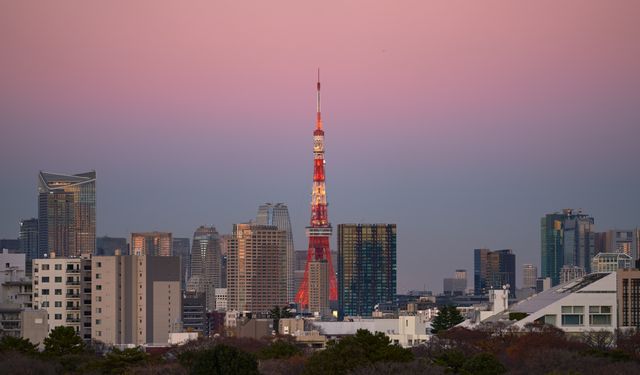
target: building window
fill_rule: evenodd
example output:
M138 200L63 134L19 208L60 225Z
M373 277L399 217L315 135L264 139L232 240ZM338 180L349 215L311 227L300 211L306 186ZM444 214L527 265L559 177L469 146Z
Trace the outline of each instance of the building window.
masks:
M55 270L62 270L62 264L55 264L54 267Z
M55 280L56 283L58 283L62 282L62 277L60 276L56 276L54 280Z
M101 274L97 273L96 272L95 278L97 279L101 279Z
M62 295L62 290L60 289L55 289L54 292L55 295Z
M41 282L44 283L48 283L50 279L49 277L41 277Z
M42 295L49 295L49 289L42 289Z
M99 307L97 308L96 309L96 313L102 313L102 309Z
M95 332L98 334L96 335L100 337L101 335L102 337L102 332L100 331Z
M54 317L55 320L61 320L62 318L62 314L55 314Z
M58 308L62 307L62 301L54 301L54 305L57 309ZM48 307L48 303L47 301L47 305Z
M96 300L97 302L101 302L102 301L102 297L100 296L96 296Z
M101 323L101 319L96 319L95 322L96 325L100 325Z
M44 270L49 270L50 268L51 267L47 264L42 264L41 269Z
M611 306L589 306L589 325L606 326L611 326Z
M562 326L576 326L583 325L584 310L584 306L561 306L562 318Z
M48 308L49 306L49 302L47 301L43 301L40 306L43 307L44 307Z
M102 267L102 263L101 262L97 262L96 264L97 268L98 268Z
M100 284L96 285L96 290L102 290L102 285L98 285Z

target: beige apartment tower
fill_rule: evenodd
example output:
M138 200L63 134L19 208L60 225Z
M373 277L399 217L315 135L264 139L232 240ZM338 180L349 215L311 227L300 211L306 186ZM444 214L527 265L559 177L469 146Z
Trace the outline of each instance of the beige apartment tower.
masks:
M640 270L636 269L620 269L616 271L617 285L618 323L619 327L629 327L640 328Z
M115 254L115 256L98 256L93 258L92 266L94 282L93 302L94 312L94 323L92 329L93 338L110 345L167 345L170 333L176 332L181 316L181 270L179 257L165 256L140 256Z
M169 256L173 255L172 247L173 243L172 237L172 233L166 232L145 232L141 233L131 233L131 255Z
M276 226L248 224L235 224L233 230L233 236L228 242L227 280L228 304L228 310L247 311L260 315L265 314L276 306L284 307L287 303L286 231L279 230Z

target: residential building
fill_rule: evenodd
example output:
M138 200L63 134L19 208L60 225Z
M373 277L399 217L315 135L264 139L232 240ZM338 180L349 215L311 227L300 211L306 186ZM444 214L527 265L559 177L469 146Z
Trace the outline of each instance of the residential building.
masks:
M44 348L43 341L49 335L49 331L47 317L47 311L41 310L24 309L16 306L5 306L0 308L0 337L5 336L20 337L28 340L34 344L38 344L39 350Z
M536 281L538 277L537 274L537 267L532 264L523 264L523 281L522 288L527 288L536 289Z
M338 224L338 313L340 319L349 316L359 316L366 317L371 316L377 305L385 304L397 306L396 295L397 291L396 224Z
M32 260L38 258L38 238L39 234L38 229L38 219L34 218L29 219L24 219L20 221L20 230L19 234L20 246L20 252L26 254L26 274L31 277L32 273Z
M91 259L88 254L78 258L68 258L58 257L55 253L51 253L49 258L35 259L33 263L33 308L47 310L49 316L48 321L50 330L60 326L73 327L77 334L86 340L91 340L92 316L92 292Z
M0 255L0 307L28 309L32 309L32 283L31 279L25 276L26 260L26 254L17 253L19 254L9 253L8 249L3 249Z
M474 249L474 295L486 295L490 289L501 289L506 286L510 291L510 297L515 298L516 280L515 254L509 249L492 251L489 249Z
M54 252L60 257L65 257L95 254L96 244L96 171L72 175L51 173L40 171L38 183L38 232L39 236L38 245L38 258L43 257L50 252Z
M287 297L289 302L294 302L295 294L300 284L295 284L295 255L292 231L288 208L285 203L265 203L259 207L256 219L256 224L261 225L274 225L280 230L285 231L286 259L287 289Z
M128 254L129 250L126 238L122 238L114 237L102 236L104 237L97 237L96 242L96 251L95 255L102 256L113 256L118 252L121 254Z
M195 230L192 244L191 257L191 270L192 278L196 278L201 281L195 285L199 286L195 289L200 293L204 293L206 297L207 312L215 309L215 288L220 288L222 284L221 280L222 268L221 266L222 260L220 245L219 234L214 227L201 226Z
M173 238L173 242L172 246L173 250L173 256L178 256L181 261L181 269L182 289L185 290L187 282L191 276L191 244L189 238Z
M172 244L173 246L172 234L168 232L143 232L139 233L131 233L131 255L169 256L173 255Z
M252 312L258 315L267 313L275 306L284 307L287 303L286 244L286 232L279 229L275 226L248 224L233 224L233 236L228 242L227 284L228 298L228 310L247 311Z
M633 260L631 256L623 252L619 253L599 253L594 256L592 260L591 268L592 272L614 272L620 269L628 269L633 268Z
M117 253L113 256L97 256L93 258L92 263L94 286L93 291L94 323L92 327L92 335L94 339L109 345L133 345L166 346L171 332L178 332L182 314L181 273L180 258L171 256L135 255L121 255Z
M640 328L640 270L634 269L621 269L616 272L617 294L617 310L619 327L629 327Z

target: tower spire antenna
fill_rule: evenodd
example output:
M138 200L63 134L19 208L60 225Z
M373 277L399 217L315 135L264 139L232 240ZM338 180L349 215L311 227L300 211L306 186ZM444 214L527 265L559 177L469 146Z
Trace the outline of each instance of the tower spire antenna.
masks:
M320 70L318 66L317 75L318 75L317 80L317 122L316 126L317 130L322 128L321 113L321 109L320 90L321 86L320 83Z

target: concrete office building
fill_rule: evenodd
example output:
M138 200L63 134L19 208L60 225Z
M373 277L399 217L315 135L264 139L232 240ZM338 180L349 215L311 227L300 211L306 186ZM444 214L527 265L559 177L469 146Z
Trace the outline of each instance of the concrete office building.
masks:
M329 268L326 260L322 259L323 260L315 260L309 263L309 311L310 313L320 317L327 317L331 315L329 296Z
M33 260L33 309L46 309L49 315L48 321L50 330L60 326L66 326L73 327L77 334L86 340L91 340L92 314L92 289L91 260L89 254L79 258L59 258L55 253L51 253L49 258L37 259Z
M268 313L274 306L285 306L287 302L286 245L286 232L279 229L275 226L268 226L246 223L248 224L234 224L233 231L233 236L228 242L227 284L228 298L228 310L245 311L252 312L259 315Z
M40 171L38 182L38 231L39 235L38 246L38 258L43 257L50 252L54 252L60 257L91 255L95 253L96 241L96 171L72 175L48 173Z
M640 270L634 269L621 269L616 271L617 295L617 310L619 327L629 327L640 328Z
M168 232L143 232L139 233L131 233L131 242L130 244L131 248L130 255L136 255L163 256L171 256L173 252L172 247L173 243L172 238L172 234Z
M93 302L94 312L94 324L92 328L92 335L94 339L110 345L167 345L170 333L177 331L182 314L182 303L180 271L180 258L171 256L123 255L97 256L93 258L92 265L94 284Z
M536 287L536 281L538 277L537 274L537 267L532 264L523 264L523 281L522 288L526 288L535 289Z

